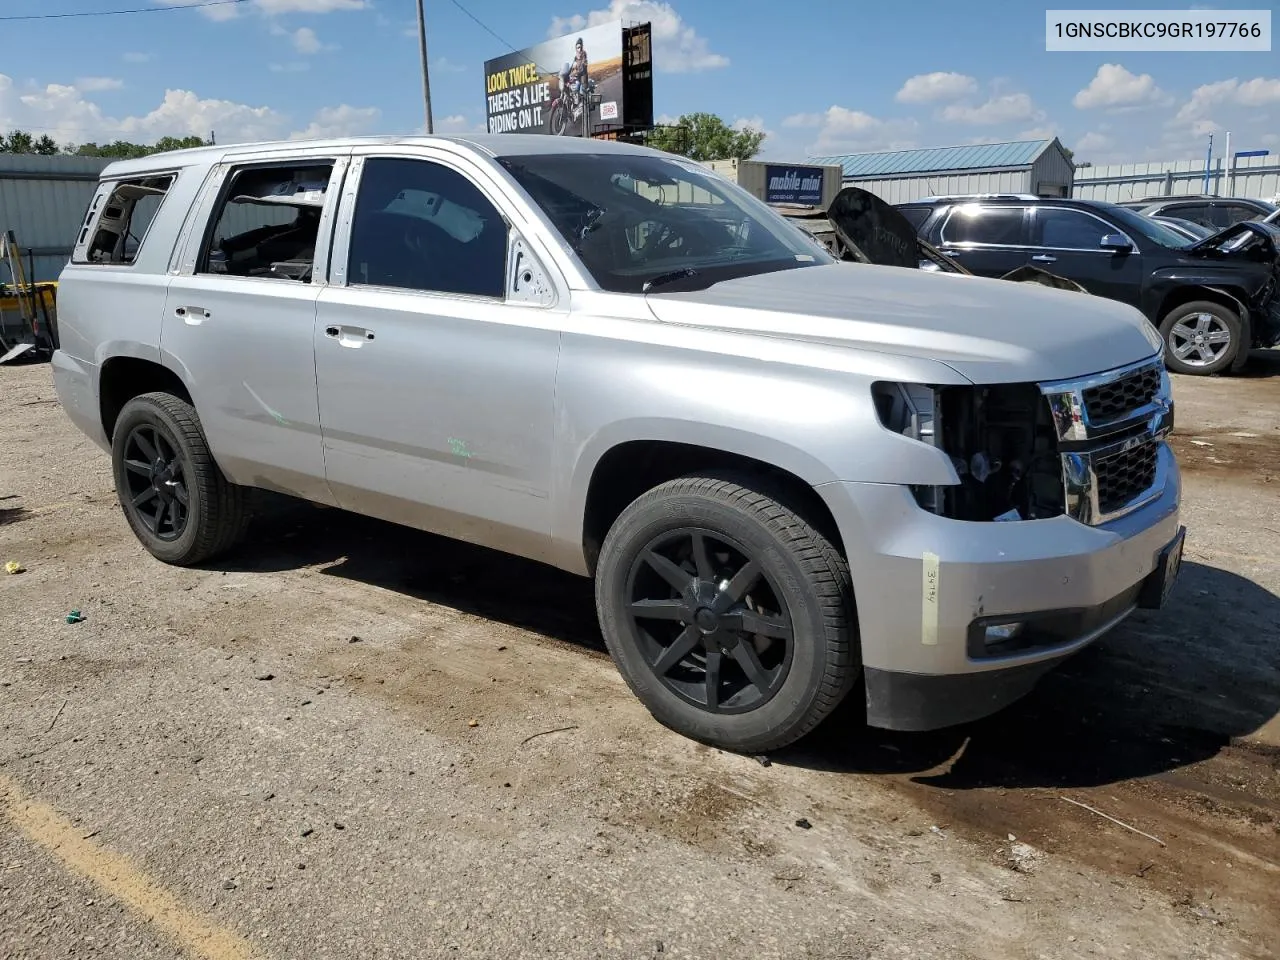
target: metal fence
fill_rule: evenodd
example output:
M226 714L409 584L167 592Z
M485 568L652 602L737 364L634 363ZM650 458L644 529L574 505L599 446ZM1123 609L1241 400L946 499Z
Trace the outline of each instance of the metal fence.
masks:
M111 160L101 158L0 154L0 231L13 230L25 260L30 249L36 281L55 280L71 252L77 232L101 171ZM9 281L9 276L0 276L0 283Z
M1165 195L1210 194L1274 200L1280 193L1280 156L1238 157L1233 165L1224 157L1215 158L1209 169L1208 188L1205 183L1205 162L1193 160L1114 165L1080 168L1075 173L1073 196L1080 199L1119 201Z

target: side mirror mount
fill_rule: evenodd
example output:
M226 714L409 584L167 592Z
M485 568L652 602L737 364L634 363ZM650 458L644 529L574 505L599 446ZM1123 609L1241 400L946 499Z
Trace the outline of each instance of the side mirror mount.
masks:
M1124 235L1117 233L1110 233L1103 236L1099 245L1101 249L1108 250L1117 253L1126 253L1131 252L1133 248L1132 244Z

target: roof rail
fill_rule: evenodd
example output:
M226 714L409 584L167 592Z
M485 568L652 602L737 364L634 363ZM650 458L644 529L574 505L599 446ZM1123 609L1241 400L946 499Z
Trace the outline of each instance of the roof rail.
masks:
M934 195L907 202L930 202L946 200L971 199L987 199L1034 200L1047 199L1030 194L1004 193L970 193L963 194Z

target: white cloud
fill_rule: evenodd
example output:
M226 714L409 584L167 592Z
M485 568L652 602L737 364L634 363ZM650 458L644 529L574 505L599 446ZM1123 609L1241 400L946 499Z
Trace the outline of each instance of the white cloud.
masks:
M1175 123L1191 123L1204 119L1216 109L1231 106L1257 107L1280 102L1280 79L1258 77L1244 82L1236 78L1206 84L1196 88L1189 99L1179 110L1174 119Z
M799 113L785 117L782 121L782 126L788 128L811 128L821 126L824 118L824 114L810 113Z
M381 110L375 107L360 108L344 104L336 107L324 108L318 111L310 125L303 130L290 133L290 139L309 139L352 136L369 133L376 128L381 118Z
M274 73L299 73L308 71L310 68L310 64L304 61L292 61L283 63L270 63L269 70Z
M369 8L373 5L367 0L252 0L252 4L269 15L290 13L323 14L332 12L355 11Z
M669 73L697 72L729 66L729 59L710 50L707 40L686 23L670 4L659 0L611 0L609 7L567 17L554 17L547 33L548 38L555 38L575 31L621 19L627 22L651 22L654 65L657 70Z
M1108 150L1113 146L1113 140L1105 134L1095 131L1089 131L1077 141L1074 148L1077 153L1088 151L1096 152Z
M482 133L486 131L486 124L483 120L473 123L467 116L460 114L446 116L442 119L436 120L434 124L436 133L443 134L476 133Z
M127 52L122 55L122 59L126 62L134 64L140 64L149 62L155 58L153 54L145 52Z
M225 4L221 5L206 5L199 8L199 13L211 21L228 21L236 18L240 15L239 4ZM201 4L205 0L152 0L153 3L169 6L189 6Z
M446 57L441 57L431 63L431 70L437 73L452 74L463 73L468 69L466 66L452 61ZM414 36L416 37L416 26Z
M1015 135L1015 139L1022 140L1047 140L1059 135L1058 128L1052 124L1040 124L1024 130L1020 131Z
M895 96L896 101L904 103L928 103L953 100L975 93L978 83L973 77L955 72L934 72L912 76L907 80Z
M806 148L809 155L823 155L905 149L916 146L917 121L910 119L881 119L862 111L834 105L820 115L819 131L816 140ZM796 115L806 121L813 119L813 115Z
M324 46L313 29L308 27L300 27L290 36L294 47L300 54L307 55L315 54L323 50Z
M980 105L952 104L943 109L940 117L947 121L977 125L993 125L1043 120L1043 113L1036 109L1029 95L1022 93L996 96Z
M1108 63L1100 66L1089 84L1074 95L1073 103L1077 109L1115 108L1135 106L1160 100L1164 96L1150 74L1135 75L1121 65Z
M210 20L225 21L237 18L244 6L268 16L297 13L316 14L367 9L372 5L368 0L251 0L246 4L200 5L199 12ZM155 3L165 5L194 6L205 2L205 0L151 0Z
M755 115L750 117L741 117L734 120L730 125L734 130L741 131L749 129L757 132L766 130L764 119L759 115Z
M11 78L0 73L0 129L24 129L47 133L60 143L108 142L118 139L151 143L164 136L208 136L212 130L220 143L275 139L289 135L291 118L271 107L203 97L190 90L168 89L157 106L142 114L120 117L109 116L77 86L62 84L20 87ZM292 135L296 137L340 136L367 132L379 124L382 115L377 108L342 105L317 111L308 126Z
M122 89L124 82L120 79L108 77L82 77L75 80L75 88L83 92L98 92Z

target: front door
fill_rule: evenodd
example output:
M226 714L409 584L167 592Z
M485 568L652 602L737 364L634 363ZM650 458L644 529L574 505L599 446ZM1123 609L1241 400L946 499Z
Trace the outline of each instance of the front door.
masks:
M316 391L313 337L317 300L324 274L324 254L347 160L336 156L316 158L300 155L218 168L203 192L178 271L168 287L161 341L163 357L183 373L210 444L221 468L233 482L280 491L324 503L333 503L325 479Z
M454 157L372 156L354 160L351 175L359 189L347 189L340 220L351 225L335 242L333 281L320 296L314 345L327 475L339 505L348 509L530 557L544 557L549 543L551 454L554 384L560 342L559 313L556 307L511 301L507 295L508 223L492 197L497 194L485 174Z
M982 276L1000 277L1028 262L1028 208L1024 206L975 202L958 204L950 209L940 229L938 246L972 273Z
M1033 245L1031 262L1049 272L1080 283L1091 293L1140 307L1144 275L1142 256L1135 244L1118 227L1086 211L1045 205L1035 209L1032 230ZM1130 241L1129 250L1103 249L1102 239L1109 235L1119 235Z

